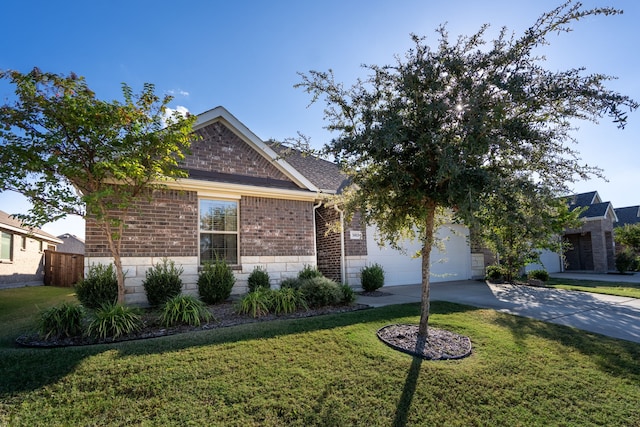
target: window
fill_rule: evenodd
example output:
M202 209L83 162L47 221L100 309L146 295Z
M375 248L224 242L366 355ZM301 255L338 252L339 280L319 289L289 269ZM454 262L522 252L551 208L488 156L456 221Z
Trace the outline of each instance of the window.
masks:
M39 252L43 252L44 250L44 241L39 241Z
M21 248L23 251L26 250L27 244L27 238L26 236L22 236L21 239Z
M13 238L12 234L4 232L0 232L0 260L11 261L12 259L12 244Z
M236 201L208 200L200 200L199 220L200 236L200 263L213 262L217 259L224 260L229 264L238 264L238 210Z

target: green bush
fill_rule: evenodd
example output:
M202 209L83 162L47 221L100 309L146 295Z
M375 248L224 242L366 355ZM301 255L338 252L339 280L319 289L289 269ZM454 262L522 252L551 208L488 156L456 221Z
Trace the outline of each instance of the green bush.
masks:
M113 339L133 333L141 329L142 325L142 321L137 309L119 304L110 303L102 306L93 312L93 318L88 326L87 333L91 336L104 339L109 338Z
M95 309L106 303L112 303L116 301L118 296L118 287L116 273L113 265L94 264L89 267L86 277L75 285L75 290L77 298L86 308Z
M349 305L355 302L356 298L356 295L353 289L347 284L342 284L340 287L342 294L342 303Z
M384 285L384 269L377 263L370 266L361 269L361 285L364 291L371 292L376 290L380 288Z
M191 295L177 295L166 302L163 306L160 318L161 323L168 327L180 324L184 324L194 326L199 326L202 321L208 321L212 319L212 316L203 302Z
M300 279L296 278L285 278L287 279L282 280L280 284L280 288L283 289L290 288L298 290L303 282Z
M272 290L260 287L253 292L248 293L240 299L236 306L236 311L242 314L248 314L255 318L268 314L270 311L271 306Z
M634 253L628 249L620 252L616 255L615 261L615 265L618 272L623 273L634 270L635 269L636 257Z
M235 277L232 270L224 260L216 260L216 263L208 263L204 264L197 281L199 296L206 304L213 304L221 302L227 299L230 295L235 282Z
M339 285L332 280L325 277L316 277L307 280L303 280L300 289L303 297L310 307L319 307L338 304L342 302L343 297L343 293Z
M85 313L84 309L81 305L68 303L65 302L42 311L39 315L38 330L41 337L45 339L54 338L64 338L82 335L83 327L83 320Z
M270 289L270 278L268 272L260 267L255 267L251 273L248 278L248 288L249 292L253 292L259 288L263 288Z
M177 268L174 262L165 258L162 262L148 269L143 284L148 301L151 306L158 306L164 303L170 299L180 294L182 290L182 280L180 276L184 272L182 267Z
M506 277L507 273L506 269L500 265L491 265L486 268L486 274L485 278L490 282L495 283L501 282Z
M271 291L270 310L271 311L278 315L292 313L301 308L307 309L308 307L304 298L299 290L292 288L283 288Z
M543 282L547 282L549 279L549 273L545 270L532 270L528 272L527 277L528 279L532 279L539 280Z
M298 274L298 279L303 280L311 279L321 277L323 277L322 273L315 267L309 265L305 265L303 269Z

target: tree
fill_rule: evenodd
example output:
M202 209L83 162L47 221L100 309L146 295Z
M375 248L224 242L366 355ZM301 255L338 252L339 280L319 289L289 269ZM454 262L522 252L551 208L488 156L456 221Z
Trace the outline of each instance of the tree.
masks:
M490 46L485 46L486 25L471 37L461 37L451 44L445 26L438 27L439 42L436 48L430 48L423 38L413 35L414 47L390 66L365 65L370 75L347 88L336 81L332 71L301 73L301 82L296 85L312 95L311 104L324 97L327 128L339 135L323 148L325 154L334 156L352 180L353 188L345 197L345 209L351 213L360 208L365 221L377 223L383 237L395 245L402 236L415 234L422 244L422 306L417 342L424 345L428 336L430 257L438 209L451 209L459 219L471 224L478 219L478 205L489 195L509 191L511 182L520 181L554 194L566 193L566 183L594 174L600 170L580 164L577 152L570 148L573 119L595 120L608 115L622 128L626 122L626 109L637 109L637 102L604 87L610 77L600 74L586 74L582 68L551 72L543 67L543 59L534 50L549 43L548 35L569 31L572 23L590 15L614 15L622 12L608 8L583 10L581 4L569 2L543 15L521 37L509 36L505 27Z
M122 84L124 102L99 100L86 84L85 79L74 74L64 75L43 72L36 68L28 73L13 71L0 71L0 77L15 86L15 100L0 106L0 191L16 191L26 196L33 205L28 214L16 215L27 224L36 227L71 214L86 217L96 221L106 236L117 272L119 303L124 301L124 274L122 270L121 253L122 236L125 231L127 213L134 208L136 201L149 196L151 190L162 187L162 181L184 176L179 164L190 144L195 117L184 117L175 113L169 117L166 113L170 97L159 98L154 92L154 86L146 83L140 94L135 95L129 86Z
M566 244L560 237L566 228L579 228L581 224L579 217L581 209L570 210L565 198L560 198L529 181L516 180L504 181L501 191L482 195L478 208L474 213L475 219L473 233L485 246L498 255L499 263L505 268L507 281L511 281L518 276L524 267L530 263L540 262L540 251L546 249L563 254Z
M624 226L615 228L614 233L614 238L617 244L623 245L631 249L636 253L640 253L640 223L633 224L625 224Z

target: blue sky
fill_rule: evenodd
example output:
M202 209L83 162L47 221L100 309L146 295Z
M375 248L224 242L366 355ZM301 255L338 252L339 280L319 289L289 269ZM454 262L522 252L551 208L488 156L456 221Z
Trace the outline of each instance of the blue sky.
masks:
M4 35L0 39L0 68L27 71L36 66L48 72L82 74L100 98L120 99L120 83L125 82L138 91L146 81L155 84L158 92L174 94L173 108L184 107L196 115L221 104L262 139L285 139L299 132L311 137L312 144L319 147L331 137L323 127L322 103L307 109L310 98L302 90L292 88L299 80L298 72L333 69L337 79L349 84L366 74L360 64L391 64L395 53L401 55L411 46L410 33L427 36L429 41L436 42L435 28L445 21L451 37L473 34L484 23L491 24L490 36L495 35L503 25L520 35L543 13L560 5L562 1L494 0L477 1L465 0L398 0L393 2L373 0L277 1L218 1L112 0L108 1L33 0L5 2L0 7L0 26ZM636 0L587 0L584 7L607 6L625 9L621 16L599 16L579 21L572 32L551 38L551 46L544 49L549 69L562 69L585 66L589 72L598 72L619 77L609 86L640 101L639 56L640 36L640 3ZM640 205L640 194L635 190L640 181L640 112L633 112L624 131L604 119L598 126L583 122L575 135L579 142L578 149L584 162L603 168L609 181L596 180L574 184L575 192L596 190L616 207ZM44 226L45 231L58 235L67 232L84 237L83 221L72 219ZM12 213L26 211L27 204L13 193L0 193L0 209ZM1 101L11 96L10 88L0 85Z

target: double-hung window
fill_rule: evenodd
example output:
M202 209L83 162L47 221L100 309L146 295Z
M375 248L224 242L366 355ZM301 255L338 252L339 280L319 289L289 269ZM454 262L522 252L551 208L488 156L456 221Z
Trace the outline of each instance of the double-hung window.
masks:
M0 260L7 261L12 261L12 251L13 235L9 233L4 232L0 232Z
M200 263L215 262L216 259L223 260L232 265L238 264L238 201L232 201L201 199L199 211Z

